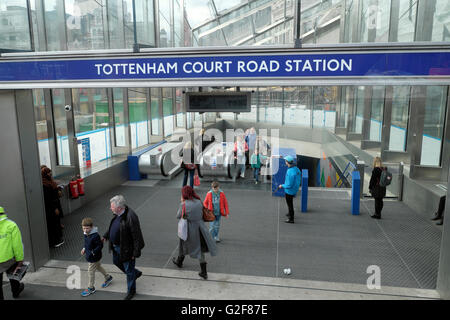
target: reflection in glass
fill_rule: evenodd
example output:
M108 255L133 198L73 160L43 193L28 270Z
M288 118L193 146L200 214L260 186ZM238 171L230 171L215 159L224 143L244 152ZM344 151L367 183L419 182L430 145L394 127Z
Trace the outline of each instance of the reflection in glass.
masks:
M440 86L428 86L426 92L425 112L423 138L422 142L421 165L439 166L440 164L442 142L444 130L445 116L447 100L447 93L448 87Z
M0 3L0 46L2 49L23 50L31 50L31 46L30 29L28 17L27 2L26 0L2 0Z
M349 87L343 86L345 87L341 87L340 111L339 120L339 127L342 127L347 128L348 122L348 112L349 106L351 99L351 91Z
M123 89L119 88L113 88L113 106L114 114L115 136L115 146L119 147L123 147L127 146L126 139L126 128L124 108L123 97Z
M135 0L136 10L136 21L137 35L138 43L141 44L153 46L155 45L155 32L154 27L153 4L153 0Z
M122 0L108 0L107 5L108 22L109 42L109 47L112 49L125 48L124 35L124 25L122 5Z
M103 11L101 3L95 0L89 0L81 2L77 0L65 0L67 35L68 50L91 49L104 49L105 45L103 29Z
M171 21L172 5L172 1L163 0L159 0L159 6L160 28L159 32L160 40L160 47L172 47L172 27L170 21Z
M357 86L355 92L355 104L353 122L352 132L357 133L362 133L362 129L364 113L365 93L365 87L363 86Z
M371 106L370 132L369 140L374 141L381 141L381 137L383 117L384 101L385 92L385 88L381 86L375 86L373 88Z
M147 97L145 88L128 88L128 98L129 114L132 143L132 149L135 149L149 143L149 138L148 134L149 130L148 126L149 124L148 120L147 103Z
M361 1L360 3L362 7L361 28L361 42L387 42L389 34L389 24L390 16L391 0L379 0L375 2L367 1Z
M432 41L441 42L446 42L450 41L450 1L446 0L436 0L433 22ZM432 1L428 1L427 4L430 6Z
M157 135L155 136L161 135L159 122L160 124L159 105L160 89L158 88L151 88L151 123L152 135Z
M58 158L58 165L71 165L69 150L68 134L66 114L65 108L65 104L64 89L51 89L52 98L53 112L54 122L56 141L56 146Z
M173 104L173 92L172 88L163 88L163 110L164 132L164 136L168 136L173 134L174 127Z
M389 143L389 150L394 151L406 151L407 129L409 113L410 95L411 90L410 86L394 86L393 89L392 106L391 123Z
M311 87L284 87L284 123L287 124L297 125L311 127L311 116L312 104Z
M399 11L399 18L394 21L397 25L398 31L397 42L410 42L414 41L416 19L417 5L418 1L416 0L410 1L412 0L400 0L399 3L400 6Z
M59 18L61 18L59 13L63 11L62 10L63 2L58 0L44 0L45 14L45 22L46 20L45 26L47 42L47 50L50 51L64 50L66 45L63 41L64 37L66 23Z
M39 153L40 165L45 165L51 169L51 163L49 147L48 132L46 113L44 97L44 89L33 89L33 100L35 117L36 129L38 145Z
M336 86L328 87L313 87L314 96L313 100L314 104L313 111L313 127L319 127L334 128L336 124L336 113L337 95L338 89Z

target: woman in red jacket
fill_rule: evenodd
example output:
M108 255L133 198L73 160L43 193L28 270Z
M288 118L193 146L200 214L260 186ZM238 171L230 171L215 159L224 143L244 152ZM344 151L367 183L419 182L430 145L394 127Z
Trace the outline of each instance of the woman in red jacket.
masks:
M210 228L209 230L213 238L216 242L220 242L218 235L219 233L221 216L228 217L229 212L227 199L223 191L219 189L219 184L217 181L213 181L211 186L212 188L207 194L205 199L203 205L214 213L216 219L212 222L210 222Z

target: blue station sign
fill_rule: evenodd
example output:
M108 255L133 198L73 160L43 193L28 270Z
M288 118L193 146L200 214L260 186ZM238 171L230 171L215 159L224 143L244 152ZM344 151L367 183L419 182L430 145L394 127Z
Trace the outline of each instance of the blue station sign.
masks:
M155 57L118 58L114 59L69 58L24 60L20 61L6 60L0 60L0 82L59 81L150 80L177 79L243 79L286 78L357 77L425 77L450 76L450 52L395 52L391 53L302 54L240 55L217 56Z

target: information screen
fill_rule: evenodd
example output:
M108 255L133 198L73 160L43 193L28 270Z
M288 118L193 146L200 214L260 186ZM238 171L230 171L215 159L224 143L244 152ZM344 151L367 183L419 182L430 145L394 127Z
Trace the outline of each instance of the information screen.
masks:
M187 112L251 112L251 92L186 92L186 108Z

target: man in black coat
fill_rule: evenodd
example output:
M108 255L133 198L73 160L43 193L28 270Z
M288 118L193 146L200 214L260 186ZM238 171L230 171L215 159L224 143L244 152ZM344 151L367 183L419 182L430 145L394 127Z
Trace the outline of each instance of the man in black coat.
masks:
M126 274L127 278L127 293L126 300L132 299L136 293L136 279L142 275L142 272L135 268L135 262L136 258L140 257L142 249L145 245L140 227L139 219L135 212L130 208L126 204L125 198L121 195L117 195L110 200L111 206L110 208L114 215L108 230L104 235L103 240L109 240L109 252L113 252L113 262L120 270Z

